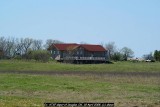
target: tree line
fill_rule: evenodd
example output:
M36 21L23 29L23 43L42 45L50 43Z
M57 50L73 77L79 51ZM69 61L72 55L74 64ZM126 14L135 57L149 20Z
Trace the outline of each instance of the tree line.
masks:
M47 50L47 49L51 44L56 43L62 43L62 42L58 40L54 40L50 39L46 40L45 44L44 45L42 40L40 40L29 38L21 38L7 37L9 38L4 37L0 37L0 58L6 59L11 58L15 58L22 59L20 58L27 59L33 59L37 60L46 61L48 60L50 56L48 51Z
M43 61L45 62L49 60L50 54L47 50L51 44L58 43L65 43L59 40L47 39L44 44L43 41L38 39L27 38L23 38L5 37L0 37L0 58L9 58L26 59L33 59ZM108 50L108 52L110 60L116 61L120 61L124 60L125 61L129 58L130 58L134 57L134 53L131 48L125 47L121 48L123 49L117 49L117 48L114 42L110 42L106 44L101 43L100 45L101 45ZM149 54L144 55L143 58L147 60L148 59L153 60L160 61L160 50L155 50L154 54L151 53ZM85 44L87 44L88 43L82 42L80 43Z
M110 60L117 61L125 61L128 59L126 58L130 58L134 57L134 52L132 51L133 50L127 47L123 47L122 49L117 49L117 48L114 42L110 42L106 44L102 44L102 46L104 46L107 50L108 48L109 52ZM142 56L144 60L149 60L154 62L155 61L160 61L160 50L158 51L159 50L155 50L153 54L152 52L148 54L146 54Z
M117 49L117 48L114 42L110 42L106 44L102 44L102 46L104 46L108 51L109 49L109 52L110 60L119 61L127 61L128 58L130 58L134 57L134 53L133 50L127 47L123 47L122 49Z

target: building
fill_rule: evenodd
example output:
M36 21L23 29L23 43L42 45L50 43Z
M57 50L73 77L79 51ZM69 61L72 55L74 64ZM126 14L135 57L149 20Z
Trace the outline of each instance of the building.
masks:
M73 43L71 44L52 44L48 49L50 52L52 56L52 58L53 58L58 61L62 62L79 63L103 63L108 62L108 52L105 48L100 45L83 44L79 44Z

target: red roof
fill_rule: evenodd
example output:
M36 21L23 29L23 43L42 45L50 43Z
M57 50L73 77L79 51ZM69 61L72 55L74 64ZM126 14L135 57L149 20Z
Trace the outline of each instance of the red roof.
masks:
M68 49L66 48L78 46L78 44L74 43L70 44L53 44L53 46L55 46L58 50L63 51Z
M106 51L106 49L103 49L105 48L100 45L93 45L85 44L81 44L83 45L79 45L81 46L87 50L90 51Z
M100 45L96 45L84 44L79 44L73 43L71 44L53 44L53 46L55 46L58 50L62 51L67 50L70 48L73 48L71 49L78 47L82 47L88 51L92 51L93 52L97 51L101 52L106 51L106 49Z

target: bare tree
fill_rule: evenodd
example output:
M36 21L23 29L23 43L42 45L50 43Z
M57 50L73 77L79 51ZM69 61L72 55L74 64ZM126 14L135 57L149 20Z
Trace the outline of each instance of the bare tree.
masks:
M23 47L24 45L22 37L21 39L16 38L15 41L13 48L14 52L13 50L13 56L18 55L22 55L23 53Z
M116 51L116 47L114 42L110 42L107 44L105 44L105 48L107 49L109 53L109 57L112 58L112 57Z
M32 49L34 50L38 50L42 49L42 42L43 44L42 40L33 40Z
M0 48L4 51L6 40L4 37L0 37Z
M33 40L29 38L25 38L23 41L24 53L25 55L28 51L28 50L33 42Z
M13 55L13 50L14 52L13 47L15 42L15 38L11 37L13 38L8 38L7 42L6 46L7 44L7 53L8 57L12 57Z
M6 39L4 37L0 37L0 49L3 53L2 57L5 56L6 46Z
M13 55L13 48L15 41L15 39L14 38L10 38L10 37L6 39L7 38L1 37L0 38L0 47L2 51L3 49L4 56L8 57L12 57Z
M56 44L65 43L63 42L58 40L48 39L47 38L45 45L44 44L45 49L48 49L52 44Z
M22 39L11 37L6 38L4 37L0 37L0 50L3 51L3 56L8 57L13 57L17 55L25 55L28 51L29 49L33 48L34 50L38 50L42 49L42 40L35 40L28 38L23 38L25 39L21 38Z

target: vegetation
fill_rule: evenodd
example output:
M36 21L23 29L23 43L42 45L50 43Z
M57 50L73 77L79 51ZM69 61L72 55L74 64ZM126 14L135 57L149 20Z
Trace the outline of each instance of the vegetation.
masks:
M115 43L114 42L110 42L106 44L105 43L104 47L109 50L109 54L110 60L112 60L114 55L115 54L117 50L116 49ZM102 45L103 45L103 44L102 43Z
M153 55L152 52L148 54L143 55L143 58L146 60L150 60L154 62L155 61L160 61L160 51L156 50L155 50Z
M154 62L155 61L154 57L152 53L147 54L143 55L143 58L146 60L150 60Z
M139 107L140 106L148 106L153 107L151 106L158 107L160 104L159 98L160 96L160 88L159 84L160 78L156 77L148 76L150 77L140 76L101 76L85 75L81 76L71 75L62 75L64 76L56 75L49 75L51 76L43 75L33 75L13 74L1 74L0 77L1 84L0 87L0 107L9 107L14 106L18 107L23 106L37 106L44 107L43 102L107 102L114 102L116 107L133 106Z
M154 56L154 57L156 61L160 61L160 51L156 50L155 49Z
M122 61L123 60L123 56L120 52L116 52L111 56L113 57L111 57L113 61Z
M50 53L48 51L44 50L37 50L35 51L29 51L26 55L26 59L33 59L37 61L48 62L50 57Z
M30 52L35 53L39 52L37 53L41 54L43 49L43 53L44 55L44 50L46 50L54 43L65 43L59 40L47 39L44 45L42 40L38 40L29 38L20 38L22 39L11 37L7 37L9 38L4 37L0 37L0 59L9 59L13 58L20 59L29 59L28 57L30 53ZM121 49L117 49L115 44L114 42L110 42L106 44L100 44L102 45L107 49L109 53L108 54L111 61L123 61L128 59L126 58L130 58L134 56L134 52L129 48L128 47L124 47ZM160 61L160 51L156 50L154 53L154 55L150 54L144 55L143 58L147 60L153 60ZM48 58L44 61L43 57L39 57L40 55L39 56L38 54L38 58L29 57L31 58L35 59L34 60L46 62L48 61ZM43 59L38 59L41 58ZM84 45L84 42L83 43Z
M125 47L121 49L121 54L122 52L123 58L126 62L127 60L127 58L132 58L134 53L130 48L126 47Z
M80 64L76 65L72 64L59 63L52 61L50 61L47 63L38 62L34 60L30 61L24 60L0 60L0 79L1 83L0 88L0 106L10 107L11 106L37 106L44 107L43 102L107 102L114 102L116 107L133 106L153 106L158 107L160 104L159 98L160 96L160 88L159 83L160 79L158 75L142 75L148 73L153 72L157 74L159 73L160 66L160 62L150 63L142 62L134 63L125 61L123 62L116 62L113 64ZM49 71L52 72L56 71L61 73L57 74L52 73L48 73L40 75L42 71L45 72ZM114 75L104 75L105 72L114 72ZM137 75L130 75L129 72L141 72ZM74 74L67 74L64 72L77 72L78 75ZM18 71L26 74L13 74ZM128 72L124 75L119 75L120 72ZM88 75L84 74L84 72L89 72L91 73ZM27 74L27 71L35 75ZM78 71L81 71L80 74L78 74ZM93 74L96 72L98 74ZM10 74L7 72L10 71Z
M134 56L134 52L129 48L127 47L123 47L122 49L118 50L116 47L115 43L114 42L110 42L107 44L105 44L105 47L108 51L109 49L109 55L111 62L112 60L115 61L127 61L127 58L132 58Z
M11 37L13 38L8 37L10 38L0 37L0 58L4 59L8 58L7 59L13 58L19 56L17 57L26 58L23 56L26 56L29 51L31 51L44 50L42 49L47 50L47 47L48 49L50 45L54 43L62 43L61 41L55 40L50 39L46 40L46 42L43 47L43 42L42 40L38 40L29 38L20 38L22 39Z
M114 72L112 71L121 72L159 72L160 68L160 63L158 62L150 63L152 62L139 62L135 63L126 61L120 62L114 62L114 64L76 64L78 65L74 64L58 63L55 61L51 61L47 63L38 62L33 60L32 61L22 60L0 60L0 71L84 71L107 72Z
M48 39L46 42L45 46L44 44L45 50L41 40L35 40L28 38L21 39L9 38L0 37L0 58L4 59L0 61L0 82L1 80L0 89L0 106L4 107L17 106L44 106L43 103L46 102L110 102L114 102L116 106L153 106L158 107L160 104L160 88L159 83L160 79L159 76L160 68L159 55L160 51L155 51L154 57L157 62L137 62L137 63L125 61L120 61L133 56L133 51L126 47L119 51L116 50L114 43L109 43L106 47L110 52L111 60L118 61L113 64L73 64L59 63L55 61L49 59L50 56L46 49L53 43L63 43L60 41ZM7 58L11 60L3 60ZM124 73L126 75L118 75ZM133 73L137 73L136 77ZM23 74L15 74L18 73L25 73ZM89 71L89 75L84 73L88 73ZM45 75L39 75L41 74L47 74ZM150 54L152 57L154 55ZM151 58L147 56L146 58ZM57 74L53 72L58 72ZM108 75L112 73L112 75Z

